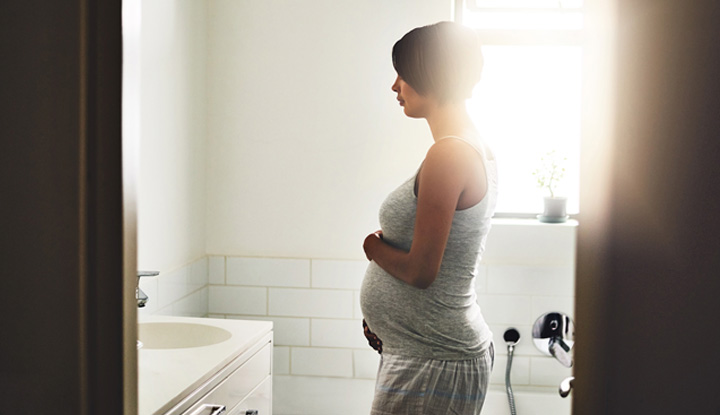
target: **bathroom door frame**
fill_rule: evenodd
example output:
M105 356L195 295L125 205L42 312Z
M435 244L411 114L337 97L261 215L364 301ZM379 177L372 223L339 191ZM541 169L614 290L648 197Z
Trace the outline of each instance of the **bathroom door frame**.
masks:
M578 235L576 301L575 386L573 392L573 413L584 415L703 413L720 414L717 377L720 370L720 331L716 330L720 311L720 180L720 138L720 82L720 50L716 44L720 4L715 0L682 1L604 0L611 7L616 26L613 42L614 79L609 86L614 94L610 117L585 128L602 130L599 141L585 142Z
M134 302L134 282L136 269L135 218L133 182L123 177L123 154L121 127L121 91L122 53L121 0L80 0L73 2L26 0L1 2L0 50L3 91L0 95L0 183L2 188L0 247L3 256L0 283L0 312L3 334L0 343L0 413L25 413L137 415L136 306Z

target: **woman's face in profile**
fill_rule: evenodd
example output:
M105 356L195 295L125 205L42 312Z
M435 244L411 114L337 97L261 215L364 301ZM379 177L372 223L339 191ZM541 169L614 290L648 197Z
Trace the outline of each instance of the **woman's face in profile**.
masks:
M427 114L432 102L430 98L420 95L398 75L394 83L391 88L397 95L397 99L404 110L404 112L408 117L415 118L424 118Z

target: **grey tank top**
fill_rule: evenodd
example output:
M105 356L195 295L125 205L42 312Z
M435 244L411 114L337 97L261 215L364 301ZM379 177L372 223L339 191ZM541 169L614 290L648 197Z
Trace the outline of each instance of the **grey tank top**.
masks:
M494 212L497 194L497 173L494 157L487 157L490 153L482 142L469 140L458 137L444 137L459 139L473 146L483 158L488 185L485 197L477 204L469 208L455 211L450 233L439 272L435 281L426 289L416 288L391 276L373 261L369 263L361 288L360 302L363 315L369 327L383 342L383 353L443 360L463 360L473 358L483 353L492 339L492 334L482 315L476 298L475 283L478 263L485 248L485 240L491 226L491 217ZM407 252L412 245L417 204L417 198L414 192L416 174L391 193L382 204L379 216L384 241Z

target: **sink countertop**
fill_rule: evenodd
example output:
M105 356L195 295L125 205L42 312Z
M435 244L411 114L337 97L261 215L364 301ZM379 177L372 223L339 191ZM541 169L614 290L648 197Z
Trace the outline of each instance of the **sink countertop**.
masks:
M272 331L272 322L239 320L162 316L148 316L140 319L139 324L162 322L201 324L221 328L230 331L233 337L220 343L207 346L175 349L148 349L142 348L138 350L138 397L139 415L149 415L164 414L221 369L252 346L263 337Z

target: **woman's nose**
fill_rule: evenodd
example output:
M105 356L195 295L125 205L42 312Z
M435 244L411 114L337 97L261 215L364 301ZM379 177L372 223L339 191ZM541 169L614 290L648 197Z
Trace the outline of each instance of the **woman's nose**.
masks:
M399 78L398 76L393 84L392 83L391 90L394 92L399 92Z

